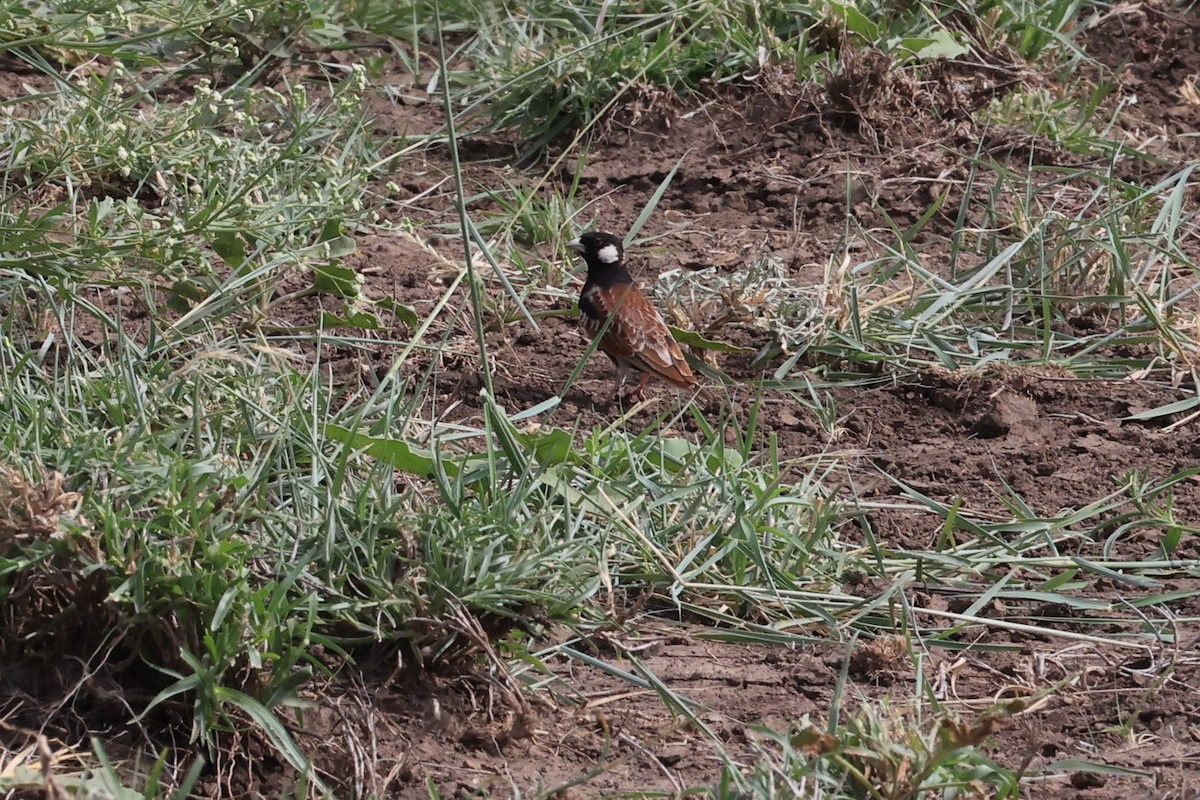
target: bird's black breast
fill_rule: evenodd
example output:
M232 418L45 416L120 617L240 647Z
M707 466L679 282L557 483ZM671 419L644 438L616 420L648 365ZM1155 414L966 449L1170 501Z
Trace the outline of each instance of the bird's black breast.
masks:
M591 291L594 287L586 284L579 298L579 306L581 313L593 320L599 321L603 319L603 312L590 298Z

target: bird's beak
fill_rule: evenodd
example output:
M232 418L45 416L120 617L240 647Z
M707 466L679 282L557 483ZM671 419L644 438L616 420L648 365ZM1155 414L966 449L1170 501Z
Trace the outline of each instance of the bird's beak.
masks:
M585 248L578 237L569 241L566 245L567 247L581 254L585 252Z

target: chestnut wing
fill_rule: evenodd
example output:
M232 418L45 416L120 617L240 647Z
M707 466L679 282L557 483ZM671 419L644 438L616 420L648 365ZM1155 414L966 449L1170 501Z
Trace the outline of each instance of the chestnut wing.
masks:
M585 328L594 337L599 331L608 317L615 315L599 344L600 349L618 361L654 375L682 388L690 388L696 384L696 380L680 348L659 313L635 284L619 284L608 288L594 287L586 293L586 298L599 314L600 320L584 317Z

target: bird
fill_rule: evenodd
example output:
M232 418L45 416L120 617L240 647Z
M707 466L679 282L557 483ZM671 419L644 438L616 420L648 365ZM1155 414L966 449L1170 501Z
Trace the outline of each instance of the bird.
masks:
M587 275L579 300L583 328L591 338L601 336L597 347L615 363L618 375L617 400L645 400L644 391L651 378L658 378L680 389L691 390L697 387L698 381L663 318L633 279L625 265L622 240L610 233L593 230L567 243L567 247L582 255L587 267ZM630 370L642 373L641 382L630 392L622 394Z

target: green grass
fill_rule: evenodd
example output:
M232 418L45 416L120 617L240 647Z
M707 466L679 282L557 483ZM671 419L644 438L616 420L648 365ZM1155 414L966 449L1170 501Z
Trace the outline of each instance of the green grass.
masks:
M447 76L465 103L469 118L483 117L489 126L514 129L535 153L563 134L591 128L618 97L647 86L687 92L779 74L808 80L835 66L840 52L863 47L879 48L902 60L928 60L964 54L971 44L953 22L956 5L929 6L888 3L766 3L719 0L662 1L630 7L619 4L537 2L499 5L446 0L419 4L400 13L381 7L366 7L358 22L374 32L390 34L409 44L410 58L429 47L421 42L433 33L431 21L441 14L443 29L459 42ZM974 34L985 47L1010 46L1029 59L1071 58L1076 51L1064 33L1078 12L1080 3L1067 1L1048 4L990 3L970 14Z
M1195 369L1200 331L1188 317L1195 272L1194 163L1147 185L1123 182L1109 163L1049 171L1001 162L986 152L960 153L968 186L988 186L996 202L977 226L967 200L951 209L948 191L915 223L845 227L867 257L832 254L821 285L798 290L770 257L725 274L665 275L657 296L700 348L721 348L725 325L749 324L769 341L749 358L772 369L739 415L676 405L645 425L582 429L551 400L528 408L502 409L486 381L476 418L454 423L430 417L437 358L465 352L490 377L489 329L544 318L576 290L571 273L543 250L593 223L599 199L553 181L554 164L487 188L488 213L466 212L472 189L455 161L456 232L481 258L460 264L429 314L365 296L348 256L403 206L391 178L420 163L422 149L485 130L523 141L522 155L581 166L606 112L635 93L684 93L829 79L850 53L878 47L912 75L967 49L1008 47L1031 66L1069 76L1083 57L1071 35L1081 4L767 4L706 0L599 5L253 3L104 3L84 11L0 3L0 51L30 69L30 90L0 106L0 597L6 605L0 658L67 662L128 688L125 713L158 751L110 762L104 741L24 746L0 763L0 792L54 783L79 797L188 796L204 767L241 736L262 739L295 773L297 797L327 790L287 723L306 706L299 689L332 679L370 647L389 646L407 663L471 673L491 668L510 694L568 697L546 665L552 656L599 668L648 690L704 735L699 714L631 655L623 667L579 645L607 625L613 596L651 596L717 640L769 644L902 641L921 678L908 706L853 697L844 671L828 720L762 732L755 764L737 764L712 735L721 797L949 797L985 785L993 796L1017 797L1024 774L989 758L983 745L1016 706L968 718L938 703L923 676L926 649L960 650L960 632L979 626L1022 628L981 613L989 601L1034 599L1089 613L1090 628L1046 634L1107 649L1171 640L1175 622L1082 595L1100 577L1138 587L1137 609L1165 609L1180 597L1159 587L1183 538L1200 532L1174 510L1174 492L1195 470L1157 477L1134 468L1054 515L1038 513L1018 494L1003 497L1007 514L944 504L899 481L892 503L860 502L845 486L857 453L838 450L839 390L932 369L982 373L1000 364L1060 367L1077 376L1180 378ZM429 136L380 140L361 111L383 57L347 69L321 57L321 49L348 50L381 41L446 105L452 124ZM1074 94L1013 94L985 110L990 121L1022 125L1076 153L1113 159L1123 151L1094 116L1109 88L1076 83ZM808 409L830 440L824 453L785 453L763 416L766 392ZM876 541L869 518L881 510L924 516L938 544L919 552ZM370 382L334 377L331 352L394 352L391 368ZM907 590L925 581L950 584L971 601L962 611L912 613ZM1133 564L1111 556L1125 534L1152 531L1157 555ZM938 213L958 219L937 255L921 247ZM1195 397L1141 414L1146 419L1200 409ZM647 203L631 237L655 214L674 170ZM44 709L83 698L82 684L61 686ZM846 589L861 574L886 587L866 598ZM1100 321L1089 334L1061 324L1081 314ZM299 324L284 313L302 303L320 310ZM1103 559L1078 557L1080 544L1100 539ZM567 643L545 644L549 625L566 626ZM394 227L420 231L415 214Z

